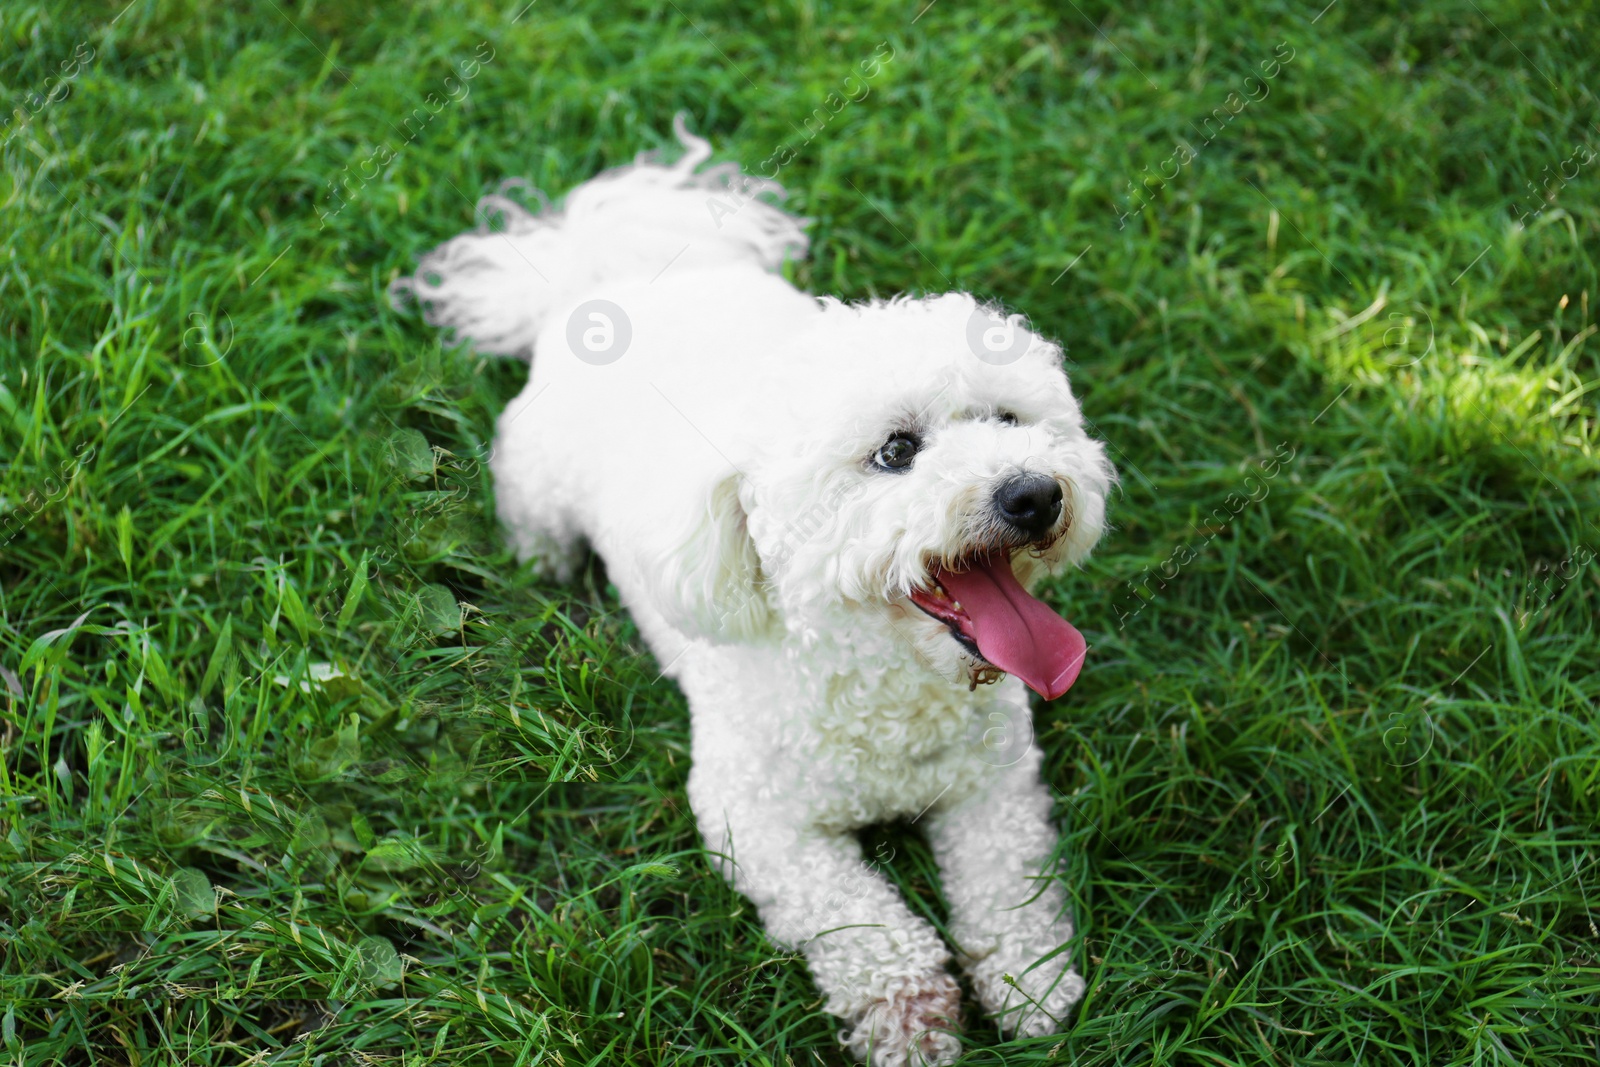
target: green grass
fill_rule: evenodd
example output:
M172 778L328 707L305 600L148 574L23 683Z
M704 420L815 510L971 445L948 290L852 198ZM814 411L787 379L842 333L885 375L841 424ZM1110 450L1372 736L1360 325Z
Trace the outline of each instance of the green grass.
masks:
M62 3L0 9L0 84L12 113L0 138L0 720L0 978L4 1064L833 1064L842 1058L802 963L768 943L751 908L708 870L686 805L687 713L596 569L576 588L551 587L517 567L497 535L482 450L525 370L452 350L384 294L417 253L471 224L474 199L515 174L554 194L665 139L676 109L749 168L790 144L791 207L817 220L799 284L850 298L961 287L1003 299L1067 343L1076 388L1124 476L1101 552L1054 594L1094 645L1081 682L1037 717L1062 829L1088 995L1062 1038L1006 1044L971 1011L968 1062L975 1064L1592 1064L1600 1053L1600 781L1596 407L1600 157L1580 166L1574 144L1600 152L1596 11L1576 2L1308 3L1036 4L719 4L511 3L191 2ZM936 925L943 917L927 851L891 827L893 876ZM806 143L805 122L884 41L894 58ZM1293 54L1223 128L1201 122L1275 58ZM1178 139L1199 152L1132 205L1127 183L1172 169ZM335 214L329 183L349 175L349 205ZM414 108L468 90L423 123Z

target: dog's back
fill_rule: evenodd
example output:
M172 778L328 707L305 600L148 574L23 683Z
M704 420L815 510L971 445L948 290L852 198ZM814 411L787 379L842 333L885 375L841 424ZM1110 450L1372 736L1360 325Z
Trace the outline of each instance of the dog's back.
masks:
M705 167L711 146L688 132L680 114L673 127L686 152L672 165L661 165L647 154L574 188L559 207L533 214L501 193L483 198L479 215L504 218L503 229L482 225L423 255L414 276L397 281L393 295L414 295L429 323L445 329L447 342L469 342L480 352L533 360L529 383L501 416L493 458L498 512L519 554L559 580L571 577L587 546L598 552L656 654L669 665L681 647L680 628L748 634L755 628L758 605L720 591L748 586L736 554L684 551L700 534L715 540L701 501L718 499L717 483L753 441L742 429L758 396L776 411L799 368L775 357L771 337L798 334L820 311L818 302L789 286L776 272L807 249L802 223L767 201L785 195L776 182L742 175L736 163Z

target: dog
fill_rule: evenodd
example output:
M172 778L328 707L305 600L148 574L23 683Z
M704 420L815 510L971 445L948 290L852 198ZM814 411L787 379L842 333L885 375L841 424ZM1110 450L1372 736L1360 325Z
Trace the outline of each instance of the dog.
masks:
M491 461L499 516L519 556L555 580L569 580L594 550L654 655L687 696L693 720L688 794L710 863L756 906L772 941L802 953L851 1054L878 1067L949 1063L959 1055L961 988L947 969L951 950L865 857L854 831L873 823L907 819L930 843L949 907L948 935L977 999L1008 1035L1056 1033L1085 986L1071 963L1072 920L1057 872L1061 854L1024 686L1052 700L1074 683L1088 649L1080 633L1027 589L1084 559L1101 534L1114 471L1070 390L1061 350L1014 315L962 293L851 304L798 291L780 271L807 251L806 222L782 211L783 188L730 164L706 167L712 149L677 116L673 127L684 154L671 166L649 153L572 189L560 209L525 210L503 188L480 206L504 222L460 235L421 257L415 274L396 283L453 342L533 361L528 385L500 417Z

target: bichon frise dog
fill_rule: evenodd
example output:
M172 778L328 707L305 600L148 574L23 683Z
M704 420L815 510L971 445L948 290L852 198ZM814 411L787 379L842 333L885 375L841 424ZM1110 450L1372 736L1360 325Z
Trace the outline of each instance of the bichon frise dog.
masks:
M671 167L648 155L578 186L560 209L531 214L502 195L487 198L506 225L462 234L423 257L409 288L433 323L484 352L532 359L529 383L501 417L491 464L501 517L520 555L559 579L572 576L586 546L597 552L652 650L692 707L693 763L687 790L709 856L756 906L774 942L802 951L851 1052L872 1064L947 1063L958 1055L960 992L945 943L865 857L852 831L884 820L911 819L932 845L949 905L948 937L978 999L1009 1034L1054 1033L1085 987L1069 961L1072 928L1024 685L1053 699L1073 685L1087 648L1081 634L1026 589L1085 556L1100 534L1113 471L1100 444L1087 436L1056 345L1032 334L1022 321L960 293L850 305L798 291L779 274L785 258L805 254L803 225L763 197L783 190L728 163L701 170L711 151L679 118L674 127L687 152Z

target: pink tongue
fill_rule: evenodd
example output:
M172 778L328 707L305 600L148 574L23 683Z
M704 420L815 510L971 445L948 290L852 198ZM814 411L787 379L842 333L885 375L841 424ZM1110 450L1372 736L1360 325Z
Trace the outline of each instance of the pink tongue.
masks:
M961 572L938 571L936 577L950 595L960 603L972 624L969 634L987 661L1015 676L1048 700L1064 695L1077 678L1088 647L1079 631L1038 599L1027 593L1016 579L1008 557L1003 557Z

